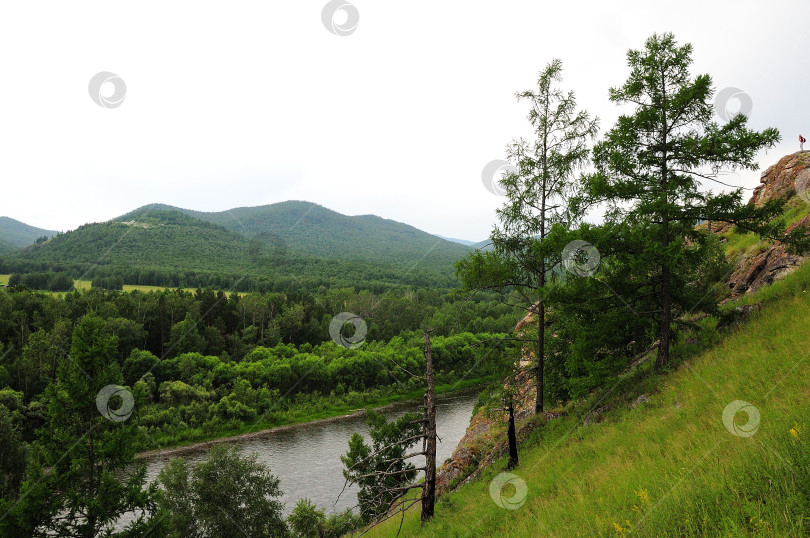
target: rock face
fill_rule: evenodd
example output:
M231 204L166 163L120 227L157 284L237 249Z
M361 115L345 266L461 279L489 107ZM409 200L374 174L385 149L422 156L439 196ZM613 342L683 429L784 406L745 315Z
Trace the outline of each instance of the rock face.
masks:
M804 258L797 255L789 254L781 244L775 244L766 250L750 257L743 257L738 263L734 272L726 283L731 290L732 297L736 297L755 290L772 283L777 279L783 277L802 263ZM810 224L809 215L802 220Z
M791 197L796 194L797 185L806 201L810 201L805 193L810 179L810 151L801 151L784 157L775 164L761 173L760 185L756 187L749 202L759 205L768 200L784 196Z
M773 282L789 273L805 261L805 257L789 254L780 243L776 242L765 250L739 259L733 273L727 282L732 298L754 291ZM755 189L749 203L760 205L768 200L781 197L792 198L798 194L804 201L810 201L810 151L804 151L785 156L762 173L760 183ZM788 232L799 227L810 229L810 213L787 228Z

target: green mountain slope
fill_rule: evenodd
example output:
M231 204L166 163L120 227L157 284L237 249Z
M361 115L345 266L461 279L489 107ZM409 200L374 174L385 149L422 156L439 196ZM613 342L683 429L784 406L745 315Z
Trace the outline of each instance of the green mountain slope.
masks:
M12 252L20 248L16 246L1 239L0 240L0 254L4 254Z
M0 261L0 272L24 272L48 270L69 270L76 279L114 272L124 275L125 284L186 285L196 287L197 277L179 281L176 276L194 272L213 273L232 277L225 280L230 283L257 277L273 282L283 279L295 285L372 285L378 283L452 286L452 273L423 267L410 274L402 268L383 263L376 264L323 258L285 248L270 236L260 234L250 239L215 223L204 221L177 210L150 209L128 214L119 220L85 225L73 231L58 236L40 245L33 245L3 257ZM211 286L231 286L214 281ZM151 274L158 269L164 276ZM256 289L242 286L239 290Z
M147 205L115 220L127 220L155 209L167 209L178 210L199 219L217 224L249 238L265 235L280 238L290 250L330 259L356 260L393 265L408 269L418 264L421 268L452 273L454 263L469 252L469 247L448 241L405 224L371 215L346 216L313 203L297 201L289 201L265 206L237 208L221 212L209 213L177 208L160 204Z
M0 252L2 252L2 243L6 243L21 248L32 244L39 238L45 236L51 237L56 235L57 231L46 230L31 226L11 218L3 216L0 219Z
M761 302L761 309L730 330L716 331L717 319L703 319L698 341L682 339L676 348L682 362L673 373L655 374L650 361L611 387L562 409L560 419L532 418L536 429L520 442L520 465L511 472L519 478L500 490L495 479L505 470L506 458L500 458L476 480L439 499L434 520L421 527L417 507L408 512L400 535L404 536L806 536L810 531L810 352L807 320L810 316L810 263L783 279L745 298L744 303ZM397 516L370 532L370 536L395 536L401 520ZM738 401L752 405L734 414L729 405ZM525 482L526 490L516 488Z

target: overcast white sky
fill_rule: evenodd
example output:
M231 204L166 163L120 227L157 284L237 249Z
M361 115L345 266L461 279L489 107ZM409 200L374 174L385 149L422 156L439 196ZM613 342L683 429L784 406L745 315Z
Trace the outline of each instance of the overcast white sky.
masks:
M694 44L694 72L711 73L718 89L731 86L743 89L754 103L749 122L755 128L778 127L784 143L759 158L763 168L798 148L798 133L810 134L809 4L805 1L785 2L509 2L392 2L352 0L360 19L355 31L346 37L330 33L321 21L325 0L238 2L104 2L5 2L0 9L0 179L0 213L39 227L66 231L86 222L107 220L141 205L156 202L209 211L298 199L312 201L348 215L373 213L446 236L480 240L490 232L500 199L483 188L480 174L486 162L503 157L506 142L527 133L525 104L516 103L513 92L531 87L540 68L557 56L564 62L564 86L576 92L580 106L601 117L603 132L619 114L607 97L608 87L622 84L627 74L625 55L628 48L640 48L650 33L672 31L680 41ZM106 109L93 102L88 91L89 80L101 70L117 74L128 88L121 106ZM739 176L740 185L755 187L760 173Z

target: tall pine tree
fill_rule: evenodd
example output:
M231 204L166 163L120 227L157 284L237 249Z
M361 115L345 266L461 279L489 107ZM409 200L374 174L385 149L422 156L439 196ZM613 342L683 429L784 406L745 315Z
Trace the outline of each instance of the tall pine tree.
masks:
M534 133L533 140L518 139L507 145L507 154L517 171L504 177L501 183L507 200L497 211L498 222L491 235L494 253L475 252L457 264L457 272L466 290L493 289L502 291L513 288L523 297L523 307L537 315L537 334L534 363L536 386L535 412L540 413L543 409L545 356L545 309L543 290L549 279L550 270L554 263L546 256L540 254L540 245L555 223L567 225L574 219L567 211L567 200L576 184L575 173L589 161L588 139L596 136L599 121L584 111L578 111L574 93L560 88L562 77L562 62L556 58L539 74L537 87L517 94L518 99L528 101L530 105L528 119Z
M740 113L721 126L713 120L713 90L711 76L704 74L693 78L690 74L692 47L688 44L679 47L673 34L650 36L643 50L629 50L627 57L631 72L624 85L610 89L610 100L618 104L632 107L632 112L621 116L594 150L594 163L598 172L588 178L585 188L589 203L608 202L608 222L622 222L644 227L646 235L639 257L651 264L650 284L657 301L658 336L660 340L656 365L660 368L668 363L673 323L679 313L698 306L679 303L680 287L687 284L674 273L688 246L687 237L700 219L733 223L745 229L776 235L768 223L781 209L777 203L758 208L743 204L741 188L715 194L709 187L715 184L724 185L723 175L739 169L757 170L755 157L760 150L772 147L781 137L773 127L760 132L747 128L747 117Z

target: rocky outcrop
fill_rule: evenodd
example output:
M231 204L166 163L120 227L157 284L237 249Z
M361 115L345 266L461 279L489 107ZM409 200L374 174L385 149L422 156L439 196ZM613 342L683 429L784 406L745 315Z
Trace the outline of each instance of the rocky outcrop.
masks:
M437 470L436 491L439 496L462 484L475 479L482 471L507 452L507 444L503 432L507 414L503 411L480 411L473 416L465 435L459 443L450 458ZM539 423L528 419L534 416L535 387L533 377L530 371L523 371L517 377L514 385L523 387L515 402L515 417L518 442L525 438ZM548 420L558 417L559 413L547 412L544 418ZM499 429L501 434L497 434Z
M808 182L810 178L810 151L800 151L784 157L775 164L761 173L760 185L755 188L749 203L760 205L768 200L783 197L791 197L797 194L797 186L800 194L806 201L810 201L807 196Z
M785 276L805 261L806 257L788 253L782 244L777 241L764 250L745 255L736 260L736 267L727 284L731 291L731 298L755 291ZM804 201L810 202L810 151L804 151L785 156L762 173L760 183L755 189L749 203L759 205L769 200L783 197L789 200L797 196ZM787 228L788 233L800 227L810 230L810 213Z
M735 266L733 273L725 283L731 292L730 299L755 291L785 276L804 262L806 257L789 253L780 242L777 241L763 249L746 253L731 261ZM769 200L784 197L791 203L810 202L810 151L804 151L785 156L761 174L760 185L755 188L749 204L760 205ZM704 222L696 227L722 236L732 228L731 224L718 222ZM787 228L787 233L799 227L810 229L810 213ZM799 199L792 201L797 195Z
M727 286L731 289L731 298L740 296L746 293L752 292L772 283L779 278L783 277L800 265L803 261L804 257L788 253L781 244L776 244L764 251L751 256L745 256L738 262L735 270L727 282Z

